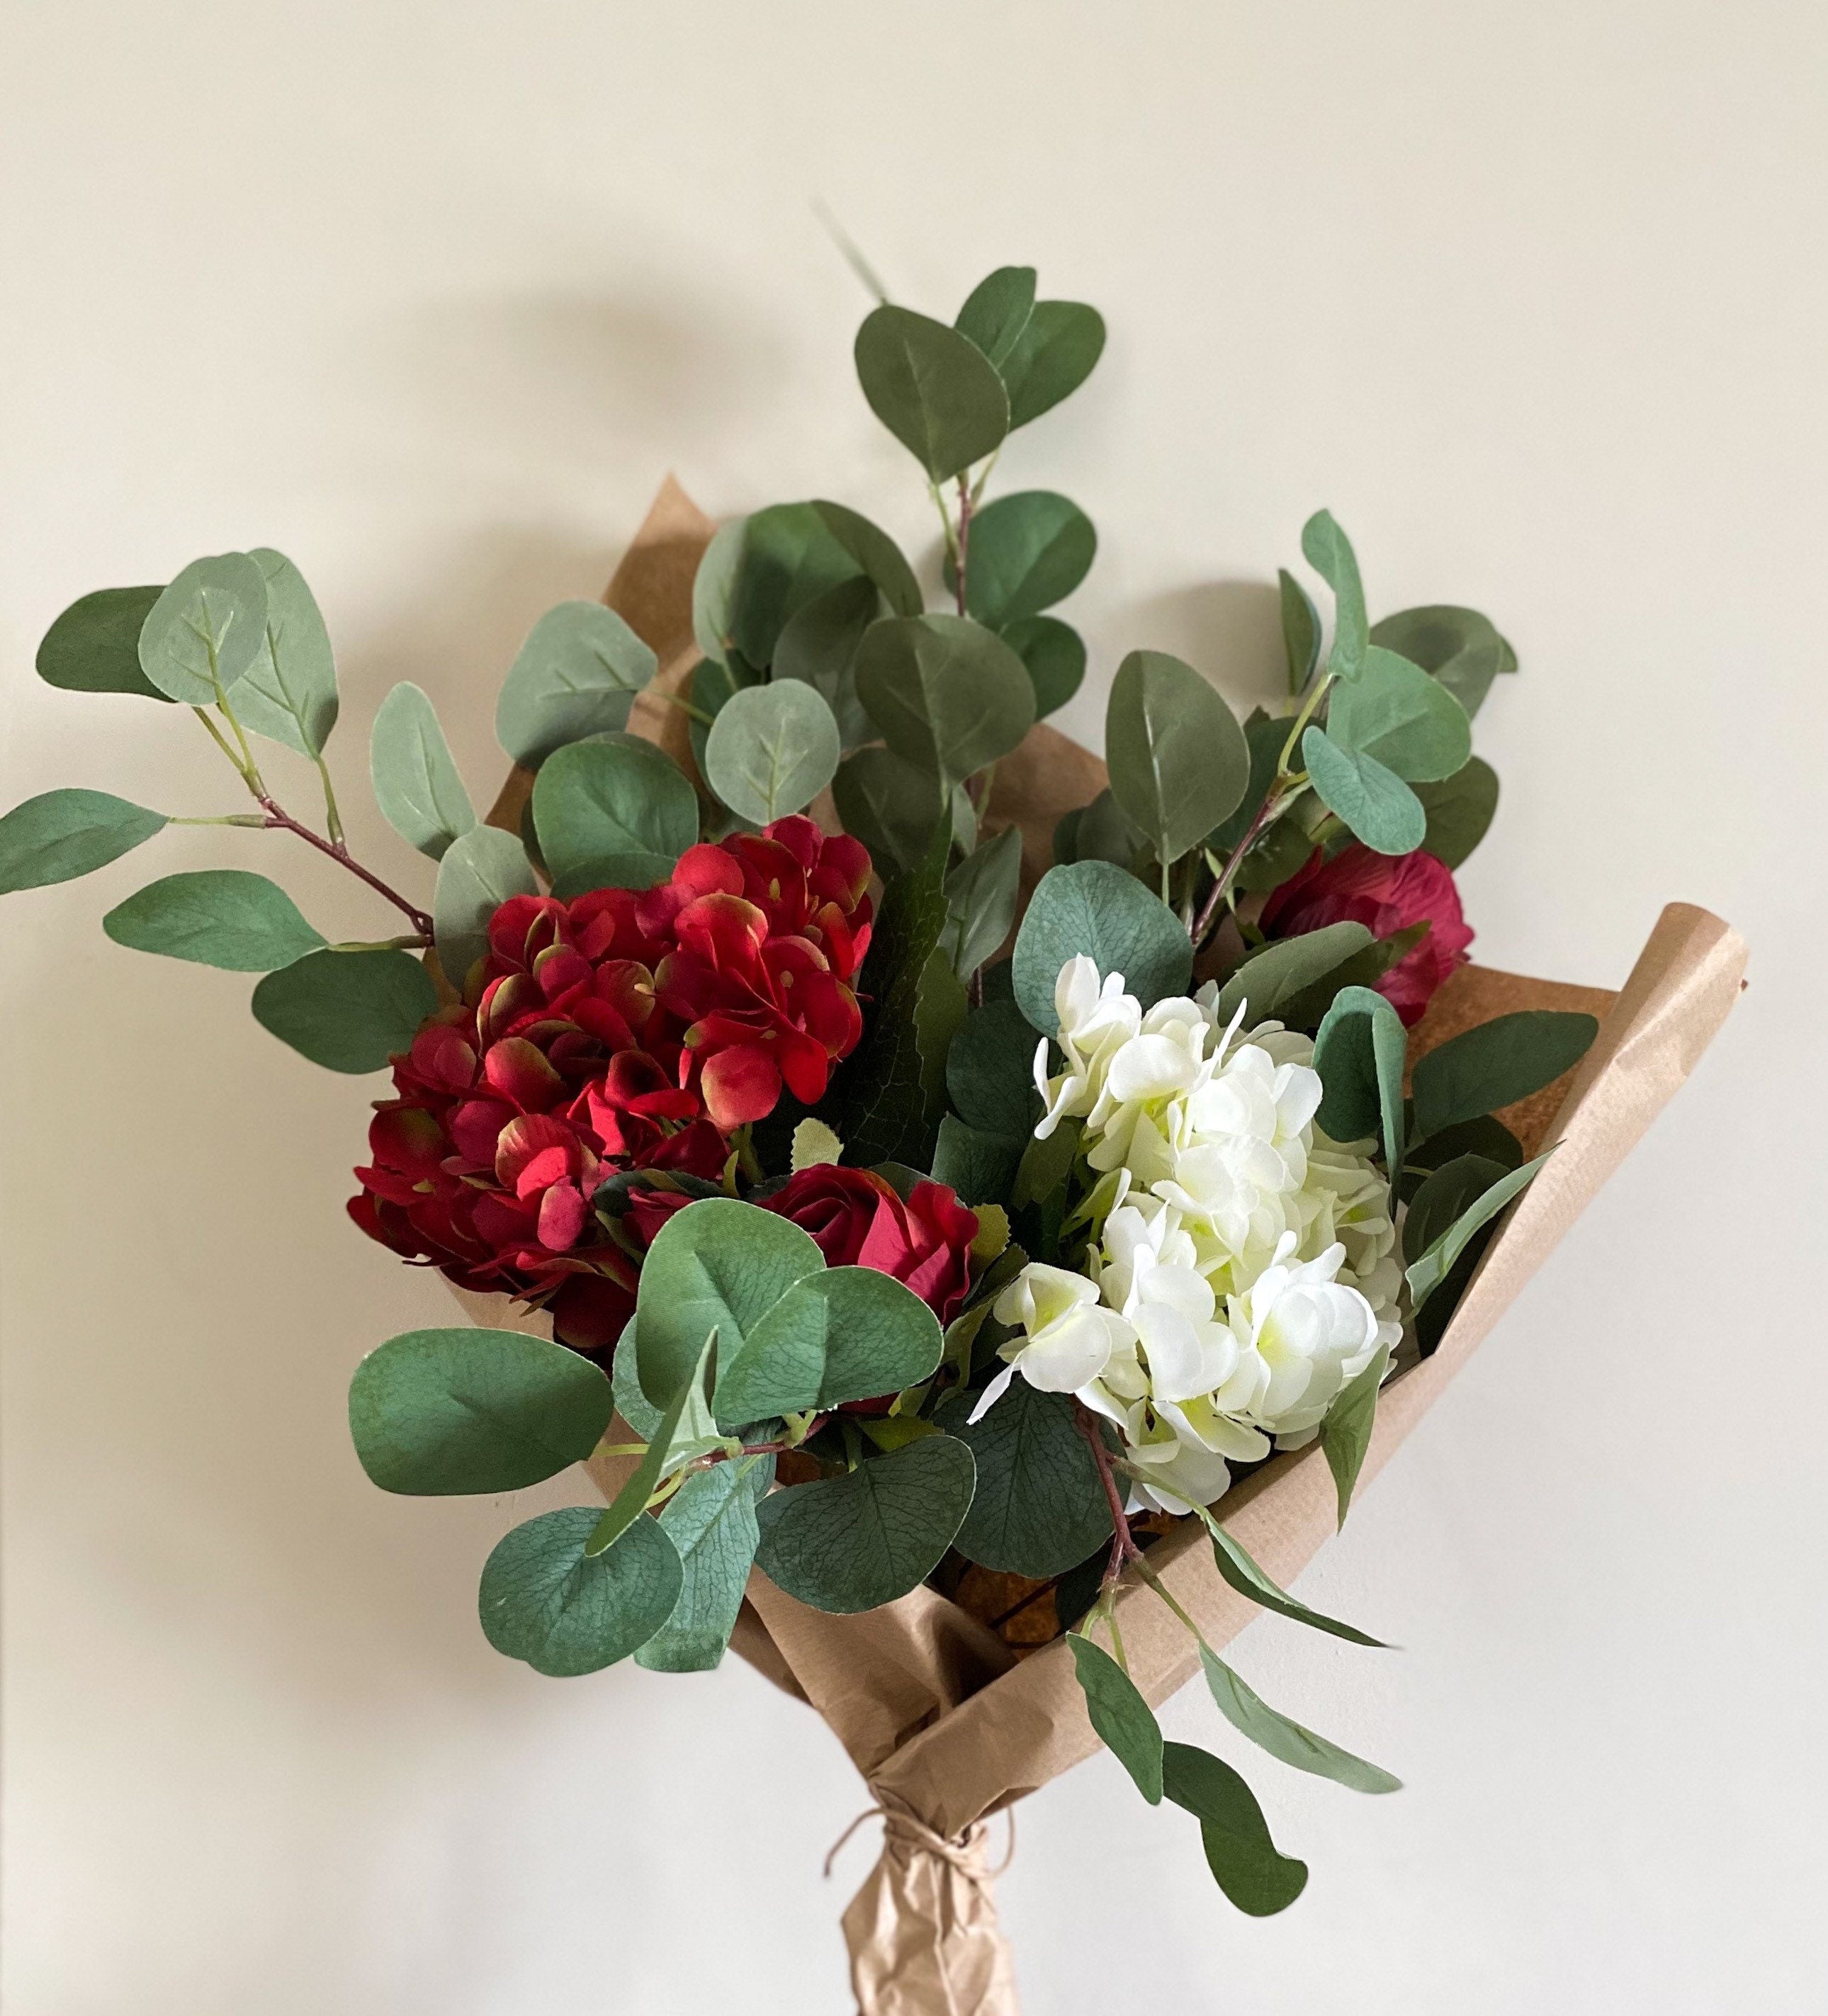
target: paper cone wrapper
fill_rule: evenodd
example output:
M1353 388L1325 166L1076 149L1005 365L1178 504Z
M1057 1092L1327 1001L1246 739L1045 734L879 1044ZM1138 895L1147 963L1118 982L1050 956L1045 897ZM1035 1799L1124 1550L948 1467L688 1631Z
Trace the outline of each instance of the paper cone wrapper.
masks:
M818 1710L862 1773L884 1831L880 1859L843 1916L854 1986L862 2016L1013 2016L1018 2004L1008 1949L998 1930L986 1854L986 1821L1098 1748L1063 1638L1021 1658L993 1632L930 1588L862 1615L827 1615L790 1597L753 1571L732 1648L769 1679ZM1556 1143L1556 1152L1507 1214L1434 1354L1384 1388L1358 1489L1369 1484L1690 1072L1741 991L1747 949L1729 926L1697 907L1667 906L1618 993L1466 967L1440 991L1412 1039L1412 1057L1491 1017L1525 1007L1585 1010L1600 1017L1598 1039L1574 1073L1504 1114L1530 1154ZM661 690L677 689L697 658L689 618L692 575L714 527L669 477L604 597L657 650ZM1317 1444L1263 1466L1220 1502L1224 1523L1276 1582L1289 1586L1336 1528L1335 1485ZM1102 761L1042 723L998 769L988 827L1021 827L1025 893L1048 865L1055 822L1105 785ZM1199 1522L1188 1519L1150 1550L1151 1565L1216 1648L1261 1613L1220 1579ZM1185 1629L1139 1585L1125 1584L1117 1597L1131 1675L1151 1705L1164 1702L1197 1672L1197 1651ZM644 696L630 723L692 769L681 711ZM509 1301L452 1290L477 1323L550 1334L547 1321ZM490 814L492 823L516 831L532 777L517 769ZM630 1461L598 1457L587 1467L606 1497L613 1495Z

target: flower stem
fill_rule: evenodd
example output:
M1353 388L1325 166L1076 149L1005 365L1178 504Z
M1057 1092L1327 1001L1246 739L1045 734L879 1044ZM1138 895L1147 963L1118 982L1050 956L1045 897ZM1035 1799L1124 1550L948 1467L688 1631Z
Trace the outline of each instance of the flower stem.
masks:
M957 614L962 618L966 614L967 576L970 524L975 499L966 474L961 473L957 480L959 504L955 571L955 604Z
M1111 1551L1103 1581L1106 1587L1115 1582L1128 1562L1142 1561L1142 1553L1132 1536L1128 1517L1124 1509L1124 1497L1118 1485L1096 1417L1082 1402L1074 1400L1074 1425L1090 1448L1114 1525Z
M419 935L429 941L434 934L433 918L351 857L344 844L325 839L286 812L272 797L263 791L256 795L268 815L265 823L268 827L290 831L341 865L406 916Z

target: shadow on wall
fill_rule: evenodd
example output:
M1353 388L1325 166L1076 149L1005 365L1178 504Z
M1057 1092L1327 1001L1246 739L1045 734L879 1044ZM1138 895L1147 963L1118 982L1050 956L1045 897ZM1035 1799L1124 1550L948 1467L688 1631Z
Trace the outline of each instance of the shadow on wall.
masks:
M1258 704L1272 711L1287 697L1278 591L1273 581L1227 580L1191 585L1140 599L1118 611L1110 628L1131 642L1124 648L1145 647L1170 652L1193 665L1215 685L1240 717Z

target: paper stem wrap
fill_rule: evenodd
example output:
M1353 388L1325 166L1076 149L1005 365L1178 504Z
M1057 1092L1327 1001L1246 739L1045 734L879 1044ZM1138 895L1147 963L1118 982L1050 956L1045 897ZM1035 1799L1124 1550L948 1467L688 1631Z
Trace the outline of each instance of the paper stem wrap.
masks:
M875 1611L842 1617L810 1610L754 1572L732 1645L760 1672L819 1710L863 1776L884 1827L880 1859L843 1916L854 1985L862 2016L1014 2016L1018 2006L1009 1951L998 1929L986 1856L986 1821L1098 1748L1063 1638L1023 1659L959 1607L924 1586ZM1359 1488L1376 1474L1693 1067L1740 991L1747 950L1736 933L1706 911L1679 903L1666 908L1619 994L1464 967L1441 988L1411 1040L1412 1055L1495 1015L1528 1007L1584 1010L1601 1017L1599 1037L1575 1072L1504 1115L1531 1154L1554 1141L1558 1150L1502 1223L1435 1353L1383 1392ZM690 618L691 578L714 527L670 477L605 596L657 652L661 691L677 689L697 657ZM1318 1445L1268 1463L1222 1499L1224 1523L1277 1583L1290 1585L1335 1528L1335 1485ZM1055 821L1104 786L1104 765L1045 723L999 769L989 823L1022 828L1024 891L1046 867ZM1261 1614L1219 1578L1201 1527L1189 1518L1150 1550L1150 1565L1216 1648ZM1197 1671L1197 1651L1182 1625L1142 1586L1126 1581L1117 1598L1131 1676L1152 1705L1164 1701ZM644 695L630 723L691 766L680 710ZM546 1332L546 1321L496 1297L453 1291L478 1322ZM517 769L490 815L494 823L516 830L532 779ZM597 1457L588 1467L606 1496L613 1496L631 1460Z

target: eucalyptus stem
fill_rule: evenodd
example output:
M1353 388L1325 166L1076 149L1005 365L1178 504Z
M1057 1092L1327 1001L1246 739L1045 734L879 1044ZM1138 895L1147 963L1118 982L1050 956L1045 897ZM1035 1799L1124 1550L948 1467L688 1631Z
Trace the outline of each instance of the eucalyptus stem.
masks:
M1114 1523L1114 1541L1101 1586L1108 1589L1115 1583L1128 1563L1143 1558L1132 1536L1124 1506L1124 1496L1118 1487L1110 1460L1096 1417L1083 1402L1074 1399L1074 1426L1090 1448Z
M342 846L346 837L328 765L320 752L313 758L319 775L325 797L327 833L333 845Z
M678 694L661 690L651 685L646 690L655 698L678 708L694 721L707 727L712 725L714 717L698 707L693 703Z
M955 604L957 614L963 618L966 612L967 582L970 530L975 498L966 474L961 472L957 480L959 502L955 566Z
M287 813L263 788L254 794L268 815L264 823L269 828L290 831L341 865L409 918L418 936L430 941L435 934L433 918L353 858L344 844L326 839Z

